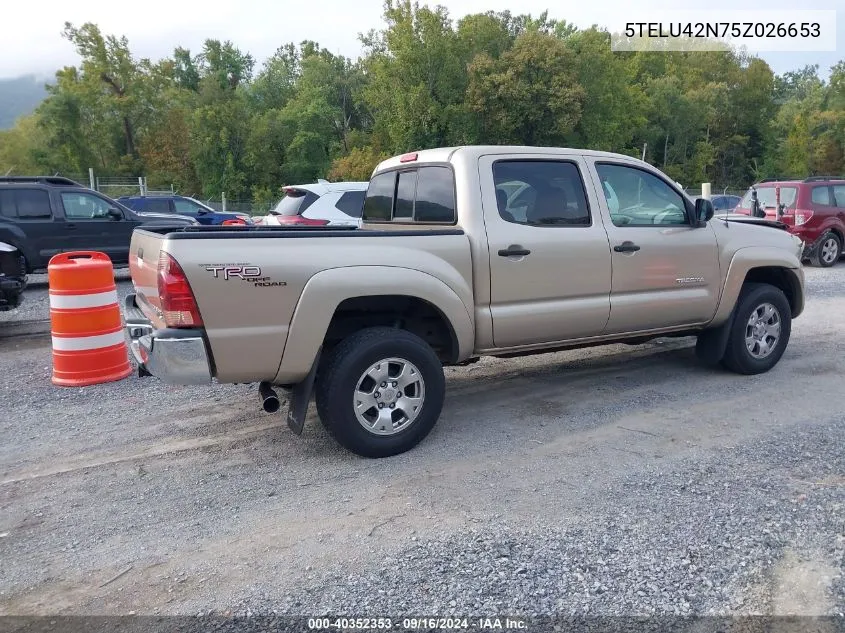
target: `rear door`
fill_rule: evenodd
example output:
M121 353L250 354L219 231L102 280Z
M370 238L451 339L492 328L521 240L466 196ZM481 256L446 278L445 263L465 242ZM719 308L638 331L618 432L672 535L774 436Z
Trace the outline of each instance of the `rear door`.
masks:
M53 216L50 194L46 189L10 188L0 190L0 213L3 221L7 222L16 229L17 236L14 240L26 257L29 267L34 268L45 268L53 255L67 249L68 238L62 218ZM25 238L20 238L21 232Z
M601 335L610 313L611 261L607 234L598 213L595 192L584 184L585 163L580 156L519 156L482 156L479 163L483 207L489 250L491 312L495 347L502 348L554 342Z
M106 253L116 263L127 263L130 241L133 229L139 223L130 218L111 201L92 192L72 190L70 191L61 191L59 195L64 212L71 248L75 250L93 250ZM110 215L111 208L120 213L120 218Z
M839 219L845 224L845 184L836 184L831 187L833 195L833 200L836 207Z

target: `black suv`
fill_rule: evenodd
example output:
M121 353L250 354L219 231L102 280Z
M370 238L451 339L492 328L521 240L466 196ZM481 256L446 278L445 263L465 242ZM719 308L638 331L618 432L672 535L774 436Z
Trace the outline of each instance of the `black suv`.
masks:
M0 241L13 245L23 253L27 273L45 269L51 257L60 252L89 250L105 252L115 264L127 264L132 231L138 226L181 226L198 224L193 218L169 214L141 213L133 211L116 201L67 178L59 177L0 177Z

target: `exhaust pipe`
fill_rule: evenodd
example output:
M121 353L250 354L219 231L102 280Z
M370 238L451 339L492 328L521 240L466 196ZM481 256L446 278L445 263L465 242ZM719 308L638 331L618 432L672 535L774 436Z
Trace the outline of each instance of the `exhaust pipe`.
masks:
M274 413L278 411L280 407L280 401L278 396L272 387L269 382L261 382L259 385L259 394L261 398L264 411L270 413Z

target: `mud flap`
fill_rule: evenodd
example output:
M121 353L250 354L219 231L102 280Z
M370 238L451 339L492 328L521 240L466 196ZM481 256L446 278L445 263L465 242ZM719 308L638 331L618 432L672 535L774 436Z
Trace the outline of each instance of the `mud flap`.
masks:
M714 365L720 362L723 357L724 357L736 313L736 304L724 324L711 329L705 330L698 335L695 350L696 355L703 363Z
M301 435L311 398L322 349L320 348L317 353L311 369L306 377L292 389L288 407L287 422L290 429L297 435Z

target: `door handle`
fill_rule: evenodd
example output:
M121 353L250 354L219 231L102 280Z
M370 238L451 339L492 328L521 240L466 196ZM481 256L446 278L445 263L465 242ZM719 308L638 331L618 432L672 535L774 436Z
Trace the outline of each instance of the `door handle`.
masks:
M512 257L525 256L529 255L531 251L527 249L523 249L520 245L511 245L506 249L502 249L498 251L498 255L502 257Z
M640 250L640 246L636 245L631 241L626 241L621 244L614 246L614 252L627 253L635 252Z
M75 230L77 227L77 225L72 223L66 223L66 228L69 230Z

